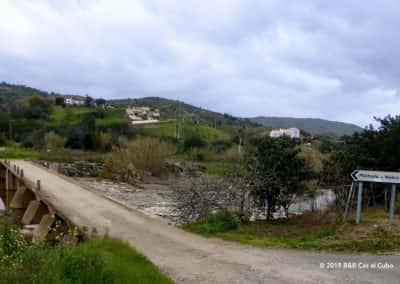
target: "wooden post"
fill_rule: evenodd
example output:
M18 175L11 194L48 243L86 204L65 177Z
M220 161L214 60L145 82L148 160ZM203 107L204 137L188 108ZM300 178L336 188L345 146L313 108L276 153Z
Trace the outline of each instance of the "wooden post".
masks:
M358 194L357 203L356 220L356 224L359 224L360 222L361 216L362 200L363 182L359 182L358 187Z
M391 191L390 209L389 223L392 224L394 220L395 205L396 199L396 184L392 184Z

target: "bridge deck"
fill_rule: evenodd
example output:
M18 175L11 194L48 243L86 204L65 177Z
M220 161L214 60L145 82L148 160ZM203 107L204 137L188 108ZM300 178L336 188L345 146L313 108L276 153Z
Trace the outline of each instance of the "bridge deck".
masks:
M310 252L264 249L240 245L212 239L207 239L184 232L159 220L153 219L133 210L129 210L113 202L84 189L72 180L59 176L53 172L27 161L10 161L24 170L24 176L32 182L41 179L41 192L53 205L79 227L95 228L101 234L107 232L112 237L126 241L135 247L175 280L181 283L342 283L350 282L355 283L397 283L400 278L400 256L366 256L308 253ZM351 270L329 271L320 269L319 262L380 262L390 262L397 266L394 270L379 272L372 270Z

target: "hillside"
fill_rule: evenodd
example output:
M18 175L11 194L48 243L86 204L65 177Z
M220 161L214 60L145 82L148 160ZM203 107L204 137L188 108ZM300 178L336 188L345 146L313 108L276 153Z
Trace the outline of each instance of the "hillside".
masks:
M109 102L116 105L133 106L146 106L159 109L161 114L165 118L176 118L178 113L183 120L199 123L200 122L221 125L241 125L254 126L257 124L247 119L240 118L229 115L211 111L182 102L158 97L148 97L144 98L111 100Z
M117 99L107 101L110 103L121 107L132 106L147 106L159 109L163 119L175 119L178 115L182 121L206 124L215 128L222 128L230 132L236 132L231 130L232 126L236 129L241 127L252 128L258 128L257 126L263 125L271 128L281 128L296 127L313 134L321 134L333 136L349 135L363 129L355 125L347 123L331 121L321 119L307 118L267 117L241 118L208 110L182 102L158 97L145 97L147 98L129 99ZM12 102L19 98L36 94L43 96L58 95L54 93L49 93L33 88L21 85L8 84L4 82L0 84L0 109L6 110ZM260 130L265 130L265 127Z
M348 123L312 118L302 118L280 117L255 117L250 119L251 121L265 125L274 128L283 128L296 127L309 133L314 134L319 134L333 136L351 135L355 132L363 130L362 128L356 125Z
M47 93L37 89L21 85L14 85L3 82L1 83L0 84L0 107L3 106L4 108L14 101L22 97L30 96L35 94L43 96L47 96L49 94Z

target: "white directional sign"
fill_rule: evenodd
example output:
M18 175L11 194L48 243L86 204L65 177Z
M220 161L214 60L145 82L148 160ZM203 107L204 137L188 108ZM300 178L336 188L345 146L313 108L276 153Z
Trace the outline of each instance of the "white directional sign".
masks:
M377 171L359 170L355 170L351 175L354 181L359 182L370 182L385 183L400 184L400 172L391 172Z

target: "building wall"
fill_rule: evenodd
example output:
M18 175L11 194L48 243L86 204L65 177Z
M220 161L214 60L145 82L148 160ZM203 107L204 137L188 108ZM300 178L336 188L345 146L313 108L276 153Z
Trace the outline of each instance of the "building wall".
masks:
M300 130L297 128L288 128L290 129L286 129L272 130L270 133L270 137L272 138L276 138L284 136L287 136L293 138L300 138Z

